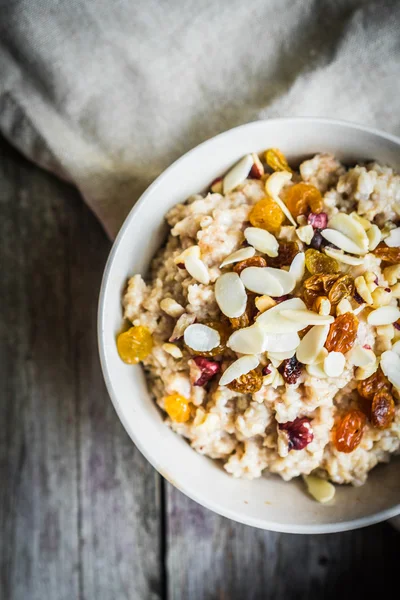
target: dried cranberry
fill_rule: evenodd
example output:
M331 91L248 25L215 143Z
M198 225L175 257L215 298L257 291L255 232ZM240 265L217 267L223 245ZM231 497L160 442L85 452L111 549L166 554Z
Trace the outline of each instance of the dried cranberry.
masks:
M310 213L308 216L308 224L313 226L313 228L318 230L325 229L327 225L328 217L327 213L322 212L318 214L314 213Z
M197 379L193 383L194 386L203 386L213 377L220 372L221 366L219 362L215 361L202 357L195 357L193 359L199 371Z
M288 436L288 450L302 450L313 440L314 436L312 428L310 423L310 419L306 417L297 417L294 421L278 424L279 429L287 432Z
M367 344L364 344L363 347L365 349L370 350L372 349L371 345Z
M385 291L389 293L391 293L391 288L389 287L385 287L387 288L384 288ZM377 277L376 280L376 282L378 285L377 281Z
M394 328L398 330L400 330L400 322L398 321L397 321L393 323Z
M271 373L272 372L269 366L270 365L267 365L263 367L262 371L262 375L265 376Z
M316 229L310 243L310 245L313 249L320 250L324 241L323 237L318 229Z
M302 365L297 359L295 355L292 358L284 360L280 366L278 370L282 375L286 383L291 384L295 384L300 376L302 371Z
M177 267L180 269L185 269L185 264L183 263L177 263Z
M359 295L357 291L355 291L353 295L355 301L359 304L363 304L364 302L363 298Z

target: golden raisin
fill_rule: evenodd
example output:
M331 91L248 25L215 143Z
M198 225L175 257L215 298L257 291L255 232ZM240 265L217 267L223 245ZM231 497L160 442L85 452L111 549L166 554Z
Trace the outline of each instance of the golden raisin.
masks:
M325 345L326 349L330 352L332 351L344 353L348 352L353 347L357 334L358 324L358 320L353 313L345 313L345 314L338 316L332 324L331 324Z
M229 322L220 320L222 321L208 321L204 323L206 325L218 331L220 335L220 344L211 350L202 352L192 349L190 346L186 345L187 348L192 355L204 357L212 357L222 353L225 350L226 344L231 332L230 329Z
M305 262L307 270L313 275L318 274L333 274L339 272L339 266L338 262L334 259L322 253L317 250L311 248L306 250L305 255Z
M233 391L243 393L254 393L258 391L261 387L263 382L263 378L262 374L258 371L254 369L234 380L227 385L228 388Z
M299 252L299 247L297 243L288 241L283 241L279 243L278 255L275 257L268 258L268 266L275 268L279 268L283 266L289 266L294 258Z
M280 150L276 148L270 148L265 153L265 159L267 164L275 171L286 171L293 172L289 166L286 158Z
M374 255L381 259L383 261L391 264L395 264L400 263L400 247L388 247L383 241L372 251Z
M172 394L164 398L164 407L171 420L178 423L182 423L187 421L190 417L190 404L188 400L183 396L177 393Z
M263 257L259 256L253 256L253 257L246 259L236 263L233 268L233 271L239 274L246 268L251 267L264 267L268 266L266 261Z
M381 390L374 395L371 410L371 421L374 427L381 429L387 429L391 424L395 415L395 404L392 396L387 390Z
M249 222L254 226L268 231L273 234L278 233L281 226L284 221L285 216L278 204L272 198L264 198L256 203L252 208L249 214Z
M357 386L358 392L362 397L368 400L372 400L374 396L377 392L384 391L390 391L391 387L390 383L384 374L380 367L378 367L377 371L367 378L365 380L359 381Z
M319 296L319 294L313 290L305 288L303 292L303 299L306 305L309 310L313 309L316 300Z
M329 275L321 274L317 274L310 277L304 281L304 288L315 292L319 295L324 295L328 294L332 286L337 280L341 276L338 274L327 274Z
M336 280L333 284L328 294L328 298L332 305L338 304L341 300L350 296L353 296L354 290L355 289L354 280L351 276L347 275L343 275Z
M153 343L152 335L146 326L136 326L118 335L117 342L117 347L120 358L126 363L131 364L136 364L145 359L152 351Z
M348 453L352 452L360 443L361 441L366 421L366 417L364 413L356 409L351 409L345 416L341 418L336 428L334 442L337 450L341 452Z
M314 186L302 182L294 185L287 190L285 197L285 202L289 210L294 218L297 218L298 216L307 214L311 212L318 215L323 209L323 200L320 191Z

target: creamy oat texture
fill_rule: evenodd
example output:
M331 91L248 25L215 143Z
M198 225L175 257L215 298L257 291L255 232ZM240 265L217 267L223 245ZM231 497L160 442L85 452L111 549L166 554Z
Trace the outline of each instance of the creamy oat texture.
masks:
M225 195L214 193L193 196L184 204L178 204L165 216L171 230L166 244L154 260L146 284L139 274L131 278L123 300L125 317L135 325L144 325L151 331L154 341L153 351L144 361L150 389L161 409L166 395L178 393L190 400L192 408L191 419L181 424L167 418L168 426L188 440L193 449L200 453L221 461L225 470L234 477L255 478L267 473L276 473L286 480L313 472L336 483L363 484L369 471L378 463L388 461L391 454L398 452L400 443L400 408L398 391L392 388L396 403L395 417L389 428L380 431L367 422L360 445L350 453L338 452L332 440L332 428L338 415L357 402L356 368L347 361L342 374L335 378L311 376L304 368L296 384L289 385L280 378L265 377L265 384L254 394L243 394L218 385L219 375L207 387L193 386L192 356L182 342L183 329L192 322L202 323L222 317L215 299L214 282L226 269L220 269L221 262L229 255L243 246L245 229L251 207L266 196L264 179L246 179L240 186ZM346 168L329 155L320 154L300 164L299 172L287 186L302 180L317 187L323 195L324 211L330 219L337 211L354 212L383 228L400 218L400 177L389 168L375 164ZM367 322L368 307L357 314L360 322L356 344L372 348L377 356L390 349L400 337L400 332L391 325L376 327ZM276 425L292 421L298 417L310 417L314 439L303 450L289 450L287 434ZM340 264L342 271L355 278L372 271L378 280L375 286L396 289L397 277L387 282L379 259L369 252L359 266ZM183 266L176 263L183 250L194 245L198 246L209 276L209 284L196 281ZM280 240L297 241L301 249L306 248L296 235L296 228L287 222L276 237ZM162 346L175 340L183 356L175 358ZM239 356L227 349L222 358L222 370ZM261 366L270 362L265 352L260 356ZM351 300L351 310L357 309L357 302ZM397 306L397 294L390 303ZM159 304L170 309L171 317Z

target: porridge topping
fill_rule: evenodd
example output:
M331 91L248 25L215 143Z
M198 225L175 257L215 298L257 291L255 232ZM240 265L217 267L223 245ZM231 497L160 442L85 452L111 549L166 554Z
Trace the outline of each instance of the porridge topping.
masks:
M172 231L165 248L155 257L149 285L137 274L129 282L123 305L131 326L117 337L117 350L127 364L144 363L152 393L168 417L169 426L188 439L195 450L222 461L226 470L236 477L258 478L263 472L277 473L287 480L302 474L310 494L321 503L333 500L335 483L363 484L370 469L400 450L400 210L400 176L375 163L346 169L331 155L318 154L293 171L281 151L272 147L262 157L253 153L242 157L225 176L213 180L208 195L197 195L171 209L167 216Z

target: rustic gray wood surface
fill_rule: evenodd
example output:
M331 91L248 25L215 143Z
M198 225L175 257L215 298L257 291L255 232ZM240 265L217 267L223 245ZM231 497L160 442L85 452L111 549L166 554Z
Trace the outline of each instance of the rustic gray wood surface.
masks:
M354 532L322 536L297 536L264 532L234 523L205 510L162 481L130 441L112 407L104 387L97 354L96 327L97 297L103 268L110 245L97 222L72 188L34 167L1 140L0 145L0 558L1 569L0 600L154 600L162 598L200 600L280 600L310 598L361 598L369 591L378 594L392 582L396 586L400 551L400 536L387 523Z

